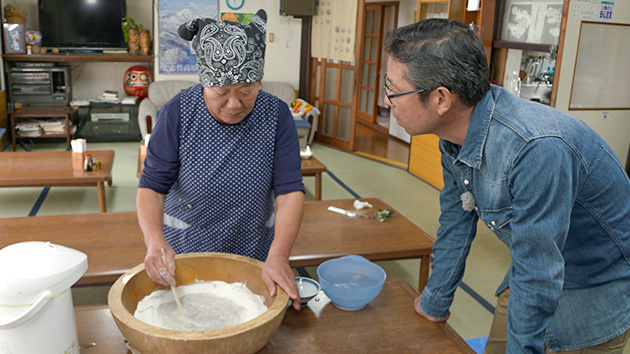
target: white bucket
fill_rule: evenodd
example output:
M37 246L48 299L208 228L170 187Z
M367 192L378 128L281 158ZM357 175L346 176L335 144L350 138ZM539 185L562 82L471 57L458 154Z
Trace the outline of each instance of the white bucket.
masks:
M83 253L70 248L45 242L19 242L0 250L0 353L22 354L41 353L80 353L70 287L87 271L87 256Z

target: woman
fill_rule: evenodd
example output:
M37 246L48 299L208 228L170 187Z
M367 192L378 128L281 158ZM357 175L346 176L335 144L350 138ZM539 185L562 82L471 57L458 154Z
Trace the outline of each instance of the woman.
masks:
M260 9L249 25L211 19L196 19L180 26L179 33L184 39L193 41L201 84L183 90L162 108L151 138L137 196L138 217L147 250L144 267L153 280L164 285L174 285L174 257L176 253L199 252L224 252L240 254L264 261L263 278L273 296L276 292L276 284L287 292L297 310L300 306L299 294L288 259L301 222L304 198L297 131L287 105L274 96L260 90L264 66L266 13ZM167 267L162 260L162 248L166 252Z

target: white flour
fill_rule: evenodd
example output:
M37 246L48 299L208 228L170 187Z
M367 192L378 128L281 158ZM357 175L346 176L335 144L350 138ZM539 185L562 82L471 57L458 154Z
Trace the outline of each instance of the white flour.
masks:
M267 308L264 304L264 297L256 294L249 290L244 283L234 283L230 284L222 281L205 281L177 287L176 291L180 298L183 310L183 316L179 313L178 308L171 290L156 290L139 302L134 316L142 321L157 327L174 330L187 331L202 331L220 329L246 322L265 312Z

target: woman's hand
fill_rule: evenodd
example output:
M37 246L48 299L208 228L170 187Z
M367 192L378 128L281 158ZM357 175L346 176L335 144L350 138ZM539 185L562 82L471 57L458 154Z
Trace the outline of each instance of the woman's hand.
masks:
M263 267L262 277L269 290L271 296L276 296L277 291L276 284L285 291L292 300L294 309L298 311L300 310L300 300L299 293L295 279L295 275L289 265L288 259L284 257L269 255L266 260Z
M450 310L445 317L441 318L437 318L429 315L424 312L420 307L420 303L422 296L423 295L419 295L414 301L414 308L417 313L432 322L446 322L450 316Z
M144 263L147 273L152 280L160 284L167 286L177 286L174 276L175 272L175 251L165 242L161 245L148 248L146 254ZM162 256L162 248L166 259L166 265Z

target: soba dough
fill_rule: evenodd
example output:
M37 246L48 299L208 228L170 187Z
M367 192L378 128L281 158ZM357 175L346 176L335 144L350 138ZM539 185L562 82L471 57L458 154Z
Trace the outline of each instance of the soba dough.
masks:
M225 328L246 322L265 312L267 308L264 304L264 297L255 294L242 283L234 283L230 284L222 281L205 281L177 287L176 291L180 298L183 310L183 316L179 313L172 290L157 290L144 298L138 303L134 316L142 321L157 327L174 330L187 331L204 331Z

